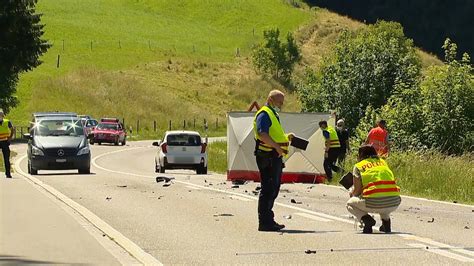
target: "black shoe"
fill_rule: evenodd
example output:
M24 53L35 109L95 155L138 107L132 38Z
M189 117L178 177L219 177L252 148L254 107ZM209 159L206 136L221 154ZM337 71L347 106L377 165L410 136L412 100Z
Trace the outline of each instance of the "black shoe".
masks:
M282 229L285 228L285 225L276 223L277 222L274 222L274 226L279 228L280 231Z
M386 220L383 220L382 218L382 224L379 229L379 231L387 233L391 233L391 221L390 219Z
M10 175L6 175L6 178L12 178L12 176Z
M367 214L363 216L362 215L361 219L364 225L363 232L364 234L368 234L373 233L373 229L372 228L376 223L376 222L373 218L373 217Z
M259 225L258 230L259 231L265 231L269 232L274 231L278 231L282 229L281 227L273 224L274 225Z

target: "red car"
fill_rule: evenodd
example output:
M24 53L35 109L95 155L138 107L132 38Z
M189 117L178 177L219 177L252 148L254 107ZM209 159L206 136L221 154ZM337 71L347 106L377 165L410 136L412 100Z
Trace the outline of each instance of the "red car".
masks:
M114 118L102 118L98 125L94 128L91 134L90 139L90 144L98 143L100 146L102 142L103 143L113 143L118 146L119 144L124 145L126 144L126 139L127 135L122 123L118 119Z

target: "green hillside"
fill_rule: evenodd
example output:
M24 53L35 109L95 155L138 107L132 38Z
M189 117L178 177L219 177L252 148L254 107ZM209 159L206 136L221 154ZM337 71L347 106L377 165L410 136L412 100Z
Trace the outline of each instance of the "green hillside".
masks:
M180 127L186 119L188 124L195 120L202 124L203 119L214 122L217 118L223 125L226 112L232 110L245 110L254 99L263 102L266 94L271 88L283 88L275 82L263 80L253 72L248 55L253 44L261 41L263 30L278 27L283 33L294 31L302 48L304 58L296 73L301 73L306 65L315 67L323 55L327 53L342 28L355 29L364 25L321 9L298 8L292 5L294 1L206 0L77 0L41 0L37 6L37 11L43 13L42 22L45 26L45 38L54 45L42 58L44 62L40 67L21 76L17 94L21 104L9 114L17 125L26 125L32 112L56 110L73 111L98 117L109 116L124 117L129 124L136 125L136 120L140 120L141 128L151 128L155 119L160 129L168 127L169 120L173 120L173 127ZM296 96L289 93L284 110L299 111L301 106ZM431 56L424 55L424 65L440 63Z

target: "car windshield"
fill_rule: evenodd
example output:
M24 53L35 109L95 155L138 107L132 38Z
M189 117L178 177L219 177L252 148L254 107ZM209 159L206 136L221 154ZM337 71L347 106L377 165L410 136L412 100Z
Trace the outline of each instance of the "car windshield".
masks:
M34 130L34 134L38 136L83 136L84 134L83 127L81 121L76 118L56 118L54 119L49 119L41 120L36 123L33 128Z
M103 123L99 123L96 128L96 129L101 130L118 130L118 126L117 124Z
M98 124L96 120L88 120L86 124L86 127L92 127L97 125Z
M179 134L177 135L168 135L166 141L168 146L200 146L201 144L201 137L197 135L183 134Z

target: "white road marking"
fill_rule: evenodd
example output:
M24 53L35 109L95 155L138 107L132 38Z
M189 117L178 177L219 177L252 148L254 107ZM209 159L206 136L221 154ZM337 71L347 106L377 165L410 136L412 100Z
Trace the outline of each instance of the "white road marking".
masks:
M354 223L354 219L344 219L339 217L309 210L295 206L277 202L275 202L275 205L303 212L300 214L309 215L313 215L321 219L334 220L350 224ZM467 250L447 245L427 238L423 238L412 235L404 234L393 234L404 238L426 243L428 242L433 244L436 243L438 247L448 247L453 248L453 251L470 255L472 252ZM126 175L148 178L153 178L154 176L130 173L108 169L100 166L96 162L96 160L102 157L112 154L134 149L137 148L132 148L130 149L123 149L105 153L96 157L92 160L92 164L96 167L105 171ZM258 198L244 194L203 186L188 182L178 180L174 179L175 182L190 186L194 186L202 189L243 197L252 200L258 200ZM450 251L436 249L434 250L426 249L424 245L420 244L408 244L411 245L417 245L413 247L423 247L425 251L427 251L450 258L462 261L467 260L469 263L473 259L449 252ZM472 207L472 206L460 204L451 204L457 206L467 206ZM339 188L339 187L331 185L327 185L332 187ZM424 200L428 201L439 202L436 201L424 199ZM373 231L378 231L376 227ZM420 199L419 197L414 199ZM449 204L451 203L443 202Z
M474 257L474 252L472 251L460 248L446 244L435 241L431 239L416 236L408 234L397 234L400 236L408 240L415 240L419 242L425 243L425 244L434 246L442 248L446 248L451 249L451 251L464 254L470 256Z
M240 196L232 195L230 196L229 197L229 198L243 201L252 201L251 199L245 198Z
M185 187L196 190L200 190L202 189L194 186L189 185Z
M35 184L39 186L75 211L94 226L105 234L140 262L145 265L164 265L151 255L143 250L136 244L116 230L89 210L66 196L54 188L44 183L40 180L24 172L20 167L20 162L28 156L26 154L15 161L15 169L20 174ZM108 249L108 250L112 255L117 256L112 250Z
M305 213L293 213L296 215L308 218L314 220L324 222L329 222L332 220L327 219L312 215Z
M436 254L453 259L463 262L474 262L474 259L455 254L449 251L435 248L427 248L425 245L417 243L410 243L406 245L408 245L413 247L417 247L426 251Z

